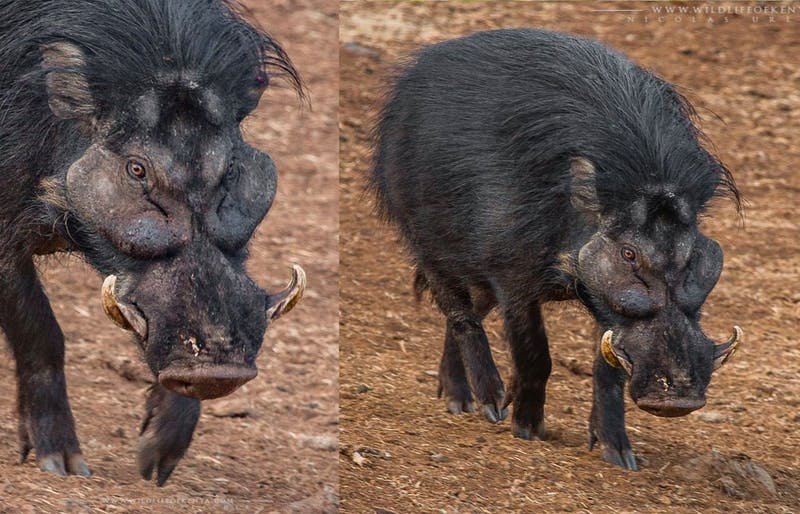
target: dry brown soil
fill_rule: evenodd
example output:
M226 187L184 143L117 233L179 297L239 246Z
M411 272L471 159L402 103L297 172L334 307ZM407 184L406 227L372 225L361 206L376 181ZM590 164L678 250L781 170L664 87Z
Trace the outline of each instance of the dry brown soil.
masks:
M254 279L265 288L280 288L289 278L291 261L303 264L310 282L303 302L268 331L258 363L259 376L228 398L206 402L191 448L163 489L139 478L134 461L146 386L135 344L104 316L99 299L101 279L76 257L59 256L42 261L43 279L66 338L68 387L82 449L93 471L92 478L60 477L40 472L33 461L17 465L14 365L8 351L0 355L0 423L0 512L333 512L337 509L338 353L337 157L338 57L336 52L338 2L331 0L270 1L252 0L248 3L259 23L283 43L307 83L313 108L302 108L291 90L278 89L267 92L257 113L246 123L246 136L253 145L270 152L279 167L279 191L273 208L252 242L249 268ZM245 412L245 417L228 417Z
M424 512L800 512L800 348L796 337L800 310L797 204L800 191L800 59L800 12L773 20L747 15L707 16L643 20L655 4L599 3L456 2L448 3L343 2L341 10L341 249L341 509L347 513ZM546 409L549 437L543 443L513 439L508 421L492 426L478 414L453 416L436 397L438 363L444 334L442 317L428 302L416 306L411 291L411 271L394 231L377 222L361 189L370 151L368 132L391 63L421 45L488 28L536 26L596 37L684 88L703 116L703 126L736 177L748 204L743 225L730 204L719 202L703 226L725 249L726 263L722 278L705 306L704 329L718 341L727 337L734 322L743 326L747 338L738 355L712 380L706 408L681 419L661 419L629 406L627 426L642 468L638 473L622 471L601 461L598 451L586 451L587 425L591 397L592 325L587 314L574 305L550 304L545 313L555 363ZM498 318L492 315L487 329L503 377L509 377L509 362ZM599 8L644 9L630 22L629 14L592 12ZM759 482L759 467L774 479L775 495Z

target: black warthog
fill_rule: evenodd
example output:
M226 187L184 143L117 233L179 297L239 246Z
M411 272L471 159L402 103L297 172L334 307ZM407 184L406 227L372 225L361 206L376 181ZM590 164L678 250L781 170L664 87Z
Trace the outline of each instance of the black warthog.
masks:
M678 416L702 407L712 372L724 362L739 341L739 328L729 342L716 346L699 328L700 309L723 269L721 246L698 231L697 218L713 195L727 195L739 205L739 195L730 172L704 146L689 103L668 83L597 42L543 30L499 30L436 44L419 52L398 76L376 128L376 152L370 180L382 214L398 226L416 265L416 293L429 290L448 322L440 371L440 388L452 413L474 410L473 394L493 423L506 417L506 405L513 402L513 433L521 438L544 437L545 388L552 365L540 306L545 301L577 299L589 310L604 333L594 368L594 400L590 424L590 447L600 440L606 460L633 470L637 466L624 426L623 385L630 378L630 394L638 406L660 416ZM508 395L494 364L481 320L498 305L505 322L515 373Z
M272 78L283 78L302 94L300 80L287 55L271 37L244 21L227 2L204 0L9 0L0 2L0 325L9 341L17 366L20 454L23 461L32 448L42 469L57 473L90 474L80 450L66 393L63 337L37 276L32 256L61 249L80 253L106 278L101 291L105 310L117 324L132 331L158 382L149 392L139 451L139 467L145 479L156 471L158 485L164 484L189 444L200 413L200 400L228 394L257 374L255 360L269 322L297 302L306 281L299 266L288 289L273 295L266 294L245 274L246 244L269 209L276 193L276 170L271 157L248 146L240 134L240 122L253 110Z

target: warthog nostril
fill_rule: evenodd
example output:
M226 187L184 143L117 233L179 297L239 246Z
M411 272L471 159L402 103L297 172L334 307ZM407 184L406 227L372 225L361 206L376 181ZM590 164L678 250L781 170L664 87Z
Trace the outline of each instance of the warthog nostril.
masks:
M177 365L171 365L160 372L158 377L160 384L178 394L203 400L216 398L228 395L257 375L257 369L245 366L225 365L206 366L199 368L184 368Z
M187 338L181 335L181 343L190 348L194 356L198 357L205 348L205 344L203 341L199 341L196 337L192 336Z

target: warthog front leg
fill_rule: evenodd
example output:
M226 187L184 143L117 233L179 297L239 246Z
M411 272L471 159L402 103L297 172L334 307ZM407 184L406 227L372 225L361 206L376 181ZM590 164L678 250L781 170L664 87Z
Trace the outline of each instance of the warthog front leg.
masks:
M41 469L60 475L73 474L89 476L90 472L81 452L74 426L74 420L68 403L64 370L64 339L47 298L38 279L32 260L28 259L11 270L0 270L0 324L10 344L16 364L17 386L17 401L19 420L19 448L20 462L24 462L32 448Z
M625 429L624 410L624 395L625 373L621 368L612 368L602 356L598 354L595 360L593 375L593 402L589 427L589 449L591 450L598 441L603 444L603 460L630 470L638 470L636 460Z
M523 307L507 307L504 312L505 324L514 366L514 376L511 389L511 398L513 402L512 429L514 436L529 440L535 438L544 439L546 430L544 412L546 393L546 386L552 367L547 338L539 304L534 304Z
M201 404L200 400L179 395L156 383L150 388L146 402L146 412L141 427L137 461L140 473L144 479L150 480L155 469L157 486L163 486L182 457L183 457L191 442L194 431L200 416Z

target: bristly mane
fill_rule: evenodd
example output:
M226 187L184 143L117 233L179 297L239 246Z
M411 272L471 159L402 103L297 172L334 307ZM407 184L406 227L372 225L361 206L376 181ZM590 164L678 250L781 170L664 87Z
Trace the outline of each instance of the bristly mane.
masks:
M39 1L9 0L0 5L0 151L0 167L3 171L13 159L19 167L22 148L7 148L15 142L22 143L19 137L8 138L10 132L24 130L35 136L24 142L40 141L52 132L57 120L48 112L39 50L42 44L64 40L79 47L86 56L86 76L98 105L98 114L101 118L112 110L127 106L146 89L159 86L159 77L187 73L202 86L213 87L225 102L234 102L260 80L265 85L274 78L281 79L305 98L304 89L298 74L284 50L270 35L244 21L234 0L43 0ZM266 74L257 78L259 69Z
M653 194L653 189L666 189L686 199L695 213L701 212L713 196L729 197L741 213L741 198L730 170L708 149L710 142L695 123L698 117L690 103L674 86L651 71L634 64L621 54L592 40L570 36L573 46L572 53L562 59L541 63L529 73L539 82L557 84L563 88L548 96L508 107L514 114L504 120L503 131L507 136L509 151L516 152L518 165L530 169L554 166L563 168L564 160L575 156L585 157L596 164L599 174L597 180L598 197L603 208L615 211L629 209L632 202ZM581 63L570 66L570 58Z
M562 205L569 190L568 162L574 157L584 157L593 162L598 172L596 183L598 196L603 209L620 212L628 209L637 199L650 197L660 187L685 198L694 214L701 213L712 196L729 197L741 213L741 198L730 171L710 149L710 143L695 123L697 116L690 103L675 87L655 74L636 65L621 54L593 40L533 29L516 32L504 30L508 42L517 38L518 43L513 50L503 47L504 66L498 66L495 55L482 46L492 44L471 36L425 48L410 57L399 67L387 90L386 100L371 134L376 146L367 186L368 191L376 195L378 214L388 217L383 168L388 164L383 138L386 131L401 126L396 96L400 88L417 93L425 88L416 83L415 66L429 54L476 71L467 77L473 90L483 88L500 113L486 138L505 142L499 155L508 156L509 162L501 165L517 167L521 177L535 169L540 178L532 182L537 189L549 182L551 190L531 192L531 203L558 200ZM556 58L545 58L554 46L561 50ZM446 45L459 45L452 55L443 50ZM432 75L432 81L445 79ZM472 157L472 149L464 149Z

